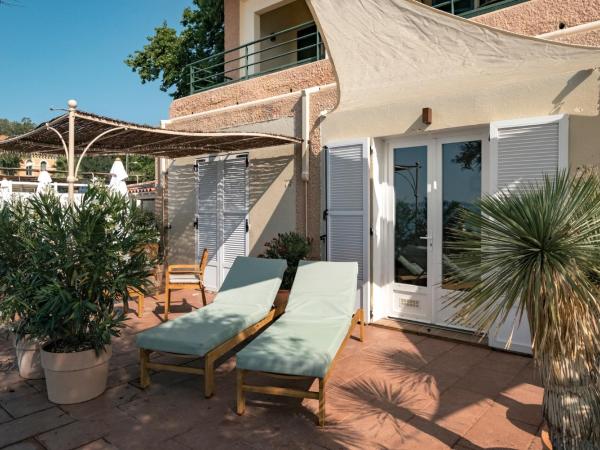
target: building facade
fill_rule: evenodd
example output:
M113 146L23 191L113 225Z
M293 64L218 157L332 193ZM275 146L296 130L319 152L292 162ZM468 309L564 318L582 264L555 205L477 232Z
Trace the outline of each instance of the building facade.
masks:
M164 128L199 131L258 131L302 137L304 144L254 150L236 155L210 155L161 161L159 191L165 193L161 213L167 228L167 258L171 263L196 260L202 248L208 248L212 256L206 284L217 289L236 254L260 255L266 242L280 232L296 230L313 240L313 259L360 259L362 284L360 301L371 320L393 317L447 328L450 311L440 307L444 291L443 274L447 261L442 246L443 225L450 204L461 204L496 189L513 175L492 162L498 153L497 138L520 126L529 128L539 142L554 138L557 168L600 164L596 132L598 124L598 78L595 68L565 76L546 76L541 87L531 81L516 80L507 95L506 87L483 89L477 97L462 87L444 86L444 72L438 74L441 87L434 87L426 94L402 103L384 105L388 115L380 109L335 112L338 105L353 105L345 96L344 73L353 61L333 60L328 56L328 39L335 34L353 36L342 20L331 35L315 23L315 7L302 0L225 0L225 53L190 66L190 95L173 101ZM469 21L521 35L584 46L600 46L600 0L424 0L427 5ZM433 195L427 191L443 176L447 183L465 186ZM409 12L441 24L447 17L408 5ZM514 162L535 171L555 167L524 160ZM515 351L527 351L527 330L516 338ZM355 58L357 63L369 60L363 47ZM375 62L378 72L385 72L385 64ZM354 84L360 85L360 73L355 75ZM502 32L497 39L513 39ZM353 54L350 40L345 54ZM470 42L460 42L468 53ZM501 347L505 341L501 336L496 344ZM374 105L378 92L370 100Z

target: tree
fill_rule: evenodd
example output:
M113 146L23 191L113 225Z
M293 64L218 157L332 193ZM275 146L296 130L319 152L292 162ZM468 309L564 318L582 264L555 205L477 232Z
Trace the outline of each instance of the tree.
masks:
M466 226L453 229L455 239L446 244L456 251L453 256L456 269L451 281L472 287L449 296L449 304L459 308L454 322L485 332L495 323L505 322L514 310L518 321L526 316L531 330L533 357L545 389L543 409L554 449L585 449L600 448L600 376L598 369L600 350L600 287L598 283L600 272L600 178L593 173L569 177L567 173L559 173L554 180L546 176L544 183L481 198L480 211L463 209L462 217Z
M224 17L223 0L193 0L194 7L188 7L183 12L181 23L183 29L179 34L165 22L155 29L155 34L147 38L148 42L142 50L138 50L128 56L125 62L133 71L138 73L142 83L153 81L161 79L160 89L166 92L175 87L171 94L175 99L189 94L189 74L184 70L187 65L191 63L223 51L224 45Z
M30 131L36 127L36 124L32 122L30 118L24 118L19 121L11 121L7 119L0 119L0 135L4 135L10 137L19 135ZM11 168L19 167L21 162L21 158L18 154L7 152L0 152L0 168L13 167ZM0 169L0 173L6 175L14 175L15 170Z

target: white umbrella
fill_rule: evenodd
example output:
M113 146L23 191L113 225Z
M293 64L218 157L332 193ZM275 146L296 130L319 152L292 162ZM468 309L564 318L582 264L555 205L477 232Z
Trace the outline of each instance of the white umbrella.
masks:
M125 181L128 177L123 164L119 157L117 158L113 164L110 170L111 179L108 188L125 196L129 195L128 194L128 190Z
M37 180L38 184L36 189L36 193L40 193L47 192L49 189L52 182L52 179L50 175L46 170L41 170Z
M5 202L10 200L12 191L12 186L10 181L5 178L0 182L0 202Z

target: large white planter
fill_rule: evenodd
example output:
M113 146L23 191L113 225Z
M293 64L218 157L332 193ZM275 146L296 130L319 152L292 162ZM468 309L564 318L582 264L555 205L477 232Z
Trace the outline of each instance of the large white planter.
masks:
M83 402L94 398L102 394L106 388L110 358L113 350L109 344L99 356L92 350L69 353L53 353L41 349L41 359L45 374L48 398L52 402L59 404L70 404Z
M29 379L40 379L44 378L44 371L41 362L40 347L38 341L31 340L26 337L21 338L15 338L15 345L19 374L22 378Z

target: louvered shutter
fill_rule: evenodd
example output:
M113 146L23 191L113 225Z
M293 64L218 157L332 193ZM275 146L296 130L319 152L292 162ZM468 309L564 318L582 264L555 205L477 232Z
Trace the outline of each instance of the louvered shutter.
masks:
M219 278L218 273L219 269L218 260L219 238L218 213L218 202L219 164L217 160L213 158L205 158L197 161L197 212L196 216L197 226L196 236L197 248L197 259L201 257L204 248L208 249L209 253L209 261L206 269L205 278L205 284L210 289L217 289L219 284Z
M359 141L327 145L327 256L329 261L356 261L359 267L357 305L364 309L366 318L369 318L369 291L368 287L369 277L369 143L367 139Z
M245 256L247 253L247 226L248 204L247 177L247 155L234 155L226 158L223 163L223 208L222 212L223 230L223 254L222 258L223 266L223 280L237 256Z
M514 189L520 186L542 181L545 174L552 176L560 169L566 169L568 165L568 117L562 115L495 122L490 125L490 145L492 164L491 193L506 189ZM517 312L513 310L504 324L495 324L489 332L489 342L491 346L504 349L512 333L512 350L531 353L531 339L526 315L519 326L513 330L513 319Z
M494 191L515 188L522 184L541 182L546 174L552 176L556 173L557 169L567 167L568 125L567 117L563 115L492 123L490 133L492 156L495 160L496 173Z

